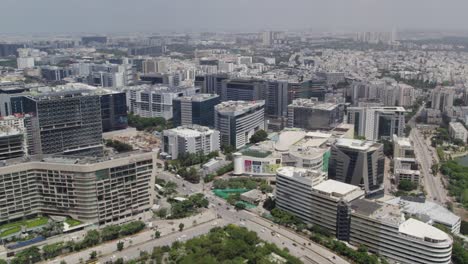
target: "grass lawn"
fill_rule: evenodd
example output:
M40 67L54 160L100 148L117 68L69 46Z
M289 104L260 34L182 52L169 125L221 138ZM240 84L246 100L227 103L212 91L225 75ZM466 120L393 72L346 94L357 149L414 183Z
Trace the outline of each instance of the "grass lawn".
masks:
M0 226L0 230L8 229L14 227L22 226L25 222L24 220L20 220L22 221L18 221L10 223L5 224Z
M46 217L39 217L31 220L27 220L26 223L26 227L28 228L32 228L47 224L48 222L48 218Z
M77 220L71 218L67 218L65 221L65 223L66 223L71 227L73 227L81 224L81 222Z
M24 226L28 229L44 225L48 223L48 218L46 217L38 217L33 219L27 220L22 220L10 223L5 224L0 226L0 231L3 230L3 231L0 236L4 236L3 233L7 233L12 229L17 229L21 230L21 227Z
M21 231L21 226L16 226L5 230L0 233L0 237L5 237L7 236L18 232Z

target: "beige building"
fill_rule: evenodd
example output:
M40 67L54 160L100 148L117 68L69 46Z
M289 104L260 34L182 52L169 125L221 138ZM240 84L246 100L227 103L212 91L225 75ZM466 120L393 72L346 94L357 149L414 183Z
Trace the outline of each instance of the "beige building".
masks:
M155 152L134 152L111 157L95 158L47 157L32 156L28 159L21 158L7 160L4 167L0 167L0 223L37 214L45 214L67 216L84 222L102 224L119 220L136 215L150 209L154 201L154 188L156 161Z

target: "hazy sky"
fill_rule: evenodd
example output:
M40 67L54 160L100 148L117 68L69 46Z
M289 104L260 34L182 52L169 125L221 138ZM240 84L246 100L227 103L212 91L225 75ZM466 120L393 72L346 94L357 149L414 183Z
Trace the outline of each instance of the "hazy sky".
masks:
M240 31L254 31L266 29L302 29L306 28L332 30L390 30L394 27L401 29L468 29L468 0L0 0L0 33L64 33L87 32L124 32L141 31L147 32L170 31L231 30Z

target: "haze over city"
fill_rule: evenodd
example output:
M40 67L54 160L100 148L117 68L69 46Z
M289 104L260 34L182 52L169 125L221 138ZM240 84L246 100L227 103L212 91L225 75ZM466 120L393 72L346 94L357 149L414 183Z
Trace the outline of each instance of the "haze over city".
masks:
M73 0L69 1L51 0L36 1L32 0L3 0L1 4L0 33L63 33L92 32L107 33L111 32L202 31L225 31L292 30L312 29L321 30L390 30L395 27L401 29L467 30L468 20L466 13L468 2L463 0L301 0L187 0L138 0L134 1L118 0Z

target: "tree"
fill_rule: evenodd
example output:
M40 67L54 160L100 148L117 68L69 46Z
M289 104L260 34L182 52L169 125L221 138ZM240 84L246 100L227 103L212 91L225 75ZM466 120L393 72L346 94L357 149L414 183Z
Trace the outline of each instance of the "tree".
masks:
M274 190L273 189L270 185L266 183L262 183L260 186L260 190L264 193L270 193Z
M182 231L184 229L184 225L185 224L181 223L179 225L179 231Z
M121 236L125 236L130 235L137 233L145 228L145 223L141 221L135 221L128 223L121 226L121 228L120 232Z
M106 140L105 145L108 147L114 148L116 151L121 152L128 152L133 150L133 147L130 145L126 143L116 140Z
M97 252L96 251L92 251L91 253L90 251L90 260L96 259L97 257Z
M155 231L154 237L156 238L160 238L161 234L160 231Z
M41 256L39 248L35 246L31 247L23 250L16 254L16 256L11 260L11 264L16 264L35 263L41 261Z
M91 230L87 232L85 238L84 238L82 243L85 248L94 246L95 245L99 244L100 240L100 233L96 230Z
M398 185L398 189L404 191L411 191L417 188L417 187L413 182L409 181L411 180L401 179Z
M235 209L238 210L243 210L247 207L246 206L244 203L238 202L235 204Z
M116 225L110 225L105 227L104 227L102 231L101 232L101 236L103 241L107 241L111 240L116 239L119 237L120 230L120 226Z
M160 208L157 212L156 210L156 215L161 218L165 218L167 214L167 208Z
M117 244L117 249L118 251L122 251L124 247L124 242L123 241L119 241Z
M250 143L254 144L265 140L268 138L268 133L263 130L258 130L258 131L254 133L250 139Z
M63 242L59 242L57 243L50 244L43 246L42 250L44 259L48 259L53 258L60 255L61 254L64 247L64 246Z

